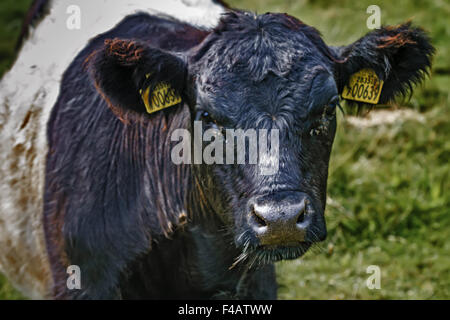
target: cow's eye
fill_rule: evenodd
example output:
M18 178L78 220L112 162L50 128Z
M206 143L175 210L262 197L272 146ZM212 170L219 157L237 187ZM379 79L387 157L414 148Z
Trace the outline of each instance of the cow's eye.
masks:
M221 129L221 126L219 126L216 120L212 118L211 114L207 111L201 110L199 110L196 119L198 121L202 121L206 126L210 128Z
M212 125L216 123L216 122L212 117L210 113L206 111L202 111L201 113L201 117L200 117L203 122L208 125Z
M330 123L336 115L336 111L338 107L341 108L339 101L339 96L334 96L327 105L325 105L321 114L319 118L315 119L310 129L310 135L313 136L328 132L327 131Z
M334 97L325 107L324 114L327 116L333 116L336 114L336 110L339 104L339 97Z
M209 123L214 122L214 121L211 116L209 112L203 110L199 110L196 112L195 121L201 121L207 123Z
M203 111L201 115L202 120L204 120L206 122L213 122L213 121L209 112L205 111Z

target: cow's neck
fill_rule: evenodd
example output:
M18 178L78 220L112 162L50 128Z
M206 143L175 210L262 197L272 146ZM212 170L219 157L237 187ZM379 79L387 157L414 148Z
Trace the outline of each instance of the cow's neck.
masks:
M130 272L126 277L121 285L122 297L126 299L139 299L143 297L151 299L176 299L183 298L187 299L242 298L251 298L251 282L253 282L253 274L256 270L249 271L244 267L229 269L238 253L231 243L227 242L225 237L218 231L214 234L210 228L206 229L199 225L188 225L177 230L172 234L170 239L163 238L154 243L150 252L133 263L129 268Z
M143 297L161 299L212 299L217 298L272 299L276 298L276 284L273 264L257 268L250 268L242 263L232 268L234 262L241 252L234 244L233 237L214 212L208 204L204 203L205 197L195 186L199 184L191 180L186 197L186 208L188 219L187 223L179 225L170 238L162 237L153 242L151 250L145 255L135 261L129 268L129 274L125 275L121 286L122 297L129 299L138 299Z
M240 250L234 246L233 236L228 232L224 223L220 220L212 207L209 203L201 189L198 181L194 178L193 185L188 196L188 215L190 220L184 229L180 230L184 241L188 244L187 248L190 272L194 276L189 280L198 285L199 283L203 284L205 292L209 292L215 297L221 297L226 296L230 298L242 296L246 296L246 288L247 278L254 271L250 271L244 266L232 268L234 261L239 256Z
M213 233L210 227L204 228L201 226L193 226L186 229L182 237L185 242L185 253L187 253L185 260L189 274L187 278L191 288L191 292L202 291L201 298L232 299L276 299L277 295L277 288L274 265L270 264L255 268L248 268L248 265L243 264L232 267L236 258L241 252L235 248L234 242L230 242L230 238L226 235L219 228Z
M211 298L236 298L248 296L246 290L248 286L247 284L249 275L254 271L249 271L246 267L236 268L231 268L235 259L240 253L229 240L229 238L223 235L218 229L216 233L212 233L210 228L204 230L201 225L188 228L186 238L192 248L188 258L191 262L190 268L191 273L196 275L191 280L196 284L202 283L203 289L211 294Z

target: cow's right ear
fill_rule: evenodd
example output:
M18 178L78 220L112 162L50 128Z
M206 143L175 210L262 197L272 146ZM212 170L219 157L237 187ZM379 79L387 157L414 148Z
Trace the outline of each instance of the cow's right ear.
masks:
M96 88L108 103L114 113L123 119L130 110L140 113L152 112L152 102L143 103L146 99L144 95L147 90L147 99L152 100L154 90L167 94L159 100L166 100L170 102L159 101L163 107L168 105L173 106L181 101L180 97L184 96L187 74L187 65L182 58L156 48L151 47L144 43L130 40L110 39L104 41L104 46L92 54L87 60L87 66L95 82ZM157 89L164 85L165 89Z

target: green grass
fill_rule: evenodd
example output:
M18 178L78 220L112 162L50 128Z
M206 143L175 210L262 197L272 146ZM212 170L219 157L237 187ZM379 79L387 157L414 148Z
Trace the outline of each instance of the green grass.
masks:
M448 138L450 134L449 129L450 107L433 109L425 114L425 122L407 121L370 128L359 129L341 122L331 160L327 213L329 236L327 242L306 255L301 261L279 263L278 270L281 285L280 297L292 299L316 298L325 299L426 299L433 298L450 299L450 245L448 241L450 228L449 209L450 205L449 188L450 168L448 164L450 145ZM379 265L382 275L381 290L368 290L364 283L369 276L365 271L369 265Z
M0 75L9 68L14 57L15 48L22 24L25 13L27 9L32 2L31 0L2 0L0 4Z
M5 277L0 274L0 300L13 300L26 299L12 287L5 278Z
M353 126L341 116L330 164L328 203L326 212L329 236L326 242L315 248L300 260L278 263L277 268L280 285L280 299L450 299L450 293L450 181L450 94L450 40L450 4L445 0L406 0L388 1L376 1L382 10L382 24L397 24L412 18L414 23L423 27L429 31L437 50L431 79L416 89L410 101L398 103L390 109L407 108L414 110L423 120L399 119L393 123L362 128ZM366 33L367 6L374 3L370 0L357 1L343 0L337 5L324 0L231 0L229 4L263 13L269 11L286 12L319 29L329 45L349 44ZM24 6L31 1L3 0L0 6L0 74L11 62L13 49ZM366 286L366 268L371 265L378 265L381 270L381 290L369 290ZM16 299L20 297L4 279L0 277L0 299Z
M279 298L284 299L448 299L450 295L450 277L448 253L450 249L448 242L436 247L427 242L413 242L409 239L391 236L386 239L381 238L371 241L370 245L358 249L354 248L350 249L343 243L336 245L332 251L325 250L319 253L315 252L310 252L302 259L291 262L283 262L278 264L278 274L280 285ZM370 274L366 273L367 267L374 264L381 268L381 290L371 290L367 288L366 282Z

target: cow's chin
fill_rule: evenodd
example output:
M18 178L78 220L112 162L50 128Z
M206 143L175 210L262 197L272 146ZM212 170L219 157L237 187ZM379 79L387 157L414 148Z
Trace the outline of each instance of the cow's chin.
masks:
M242 254L240 255L236 261L236 264L240 264L245 265L250 268L261 266L284 260L293 260L299 258L305 254L311 246L313 244L310 242L302 242L297 244L269 246L265 245L248 246L243 248Z
M304 255L308 250L312 244L308 242L303 242L296 245L291 245L285 246L281 245L273 246L259 246L254 249L254 255L256 255L258 260L263 264L267 263L271 263L283 260L291 260L296 259Z
M260 254L267 257L268 262L274 262L284 260L291 260L296 259L304 255L308 250L311 247L312 243L306 242L302 242L297 245L281 246L261 246L257 247L256 251Z

